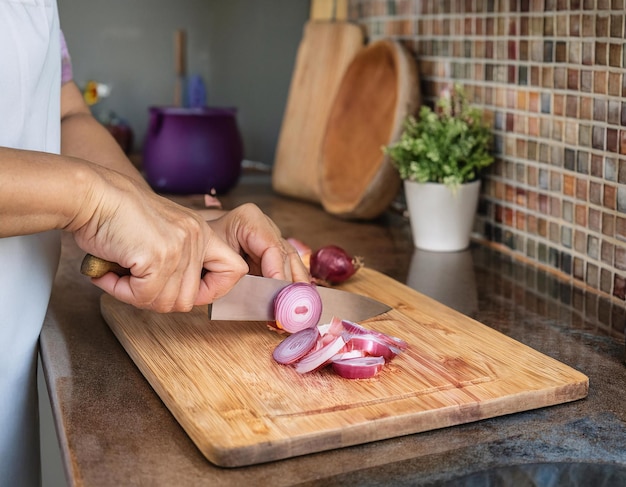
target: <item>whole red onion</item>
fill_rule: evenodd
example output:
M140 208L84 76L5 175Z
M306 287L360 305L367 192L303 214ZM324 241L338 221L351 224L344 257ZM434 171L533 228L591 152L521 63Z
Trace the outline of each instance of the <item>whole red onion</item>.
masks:
M310 273L314 280L318 284L338 284L353 276L363 265L361 258L352 256L343 249L335 245L328 245L317 250L310 256Z

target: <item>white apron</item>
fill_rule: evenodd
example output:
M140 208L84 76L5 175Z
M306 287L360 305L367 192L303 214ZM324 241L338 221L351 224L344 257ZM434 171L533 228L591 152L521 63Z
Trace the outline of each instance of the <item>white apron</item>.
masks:
M33 486L41 483L36 379L38 340L60 254L60 232L48 232L41 234L0 239L0 486ZM0 0L0 146L60 153L60 79L61 65L59 23L56 0Z

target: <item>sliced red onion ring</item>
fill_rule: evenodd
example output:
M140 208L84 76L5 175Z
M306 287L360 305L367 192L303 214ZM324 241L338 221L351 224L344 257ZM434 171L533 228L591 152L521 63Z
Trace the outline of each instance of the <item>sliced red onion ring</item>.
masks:
M341 320L346 331L352 335L375 335L379 338L393 347L399 348L400 350L404 350L409 347L407 342L399 338L377 331L366 328L356 323L346 320Z
M329 333L326 334L321 336L319 342L324 346L332 342L337 338L335 335L332 335Z
M346 331L346 330L343 324L343 320L335 316L334 315L331 319L327 333L334 336L339 336Z
M385 360L383 357L364 357L360 358L354 358L335 361L332 364L334 371L344 378L349 379L368 379L374 377L382 370Z
M304 283L296 283L283 289L275 299L275 309L277 324L293 334L285 339L274 351L274 359L281 364L290 364L301 374L316 370L332 362L334 371L343 378L352 379L366 379L374 377L380 372L384 365L408 347L408 343L401 339L378 331L372 330L350 321L333 317L330 323L316 325L319 315L315 318L315 323L297 331L289 320L290 316L284 317L279 313L296 307L295 315L308 314L309 308L298 299L288 300L280 297L284 290L290 288L301 289L312 288L320 298L314 286ZM288 299L293 291L285 293ZM281 320L287 319L287 327ZM319 304L321 315L321 298Z
M335 338L334 340L323 347L310 353L302 358L301 360L294 364L296 371L302 374L318 369L325 364L345 346L345 342L344 338L340 336Z
M322 312L322 303L321 298L315 286L311 284L302 282L297 282L284 287L276 296L274 300L274 312L277 325L288 332L294 333L303 329L313 327L317 325Z
M399 353L400 353L400 349L391 346L376 335L372 334L366 335L352 335L346 345L346 351L360 350L371 356L380 356L389 361Z
M319 324L317 327L321 336L323 336L327 334L329 330L331 325L330 323L325 323L327 324Z
M367 355L365 351L359 350L350 350L352 351L345 352L341 352L337 354L331 358L331 362L348 359L365 357Z
M273 357L276 362L283 364L290 364L295 362L315 348L319 335L317 327L307 328L286 337L273 351Z

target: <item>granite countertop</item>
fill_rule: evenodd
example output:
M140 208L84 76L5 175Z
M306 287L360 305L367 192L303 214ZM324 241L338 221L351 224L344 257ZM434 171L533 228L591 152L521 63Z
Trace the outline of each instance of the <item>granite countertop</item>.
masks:
M247 176L223 201L227 208L249 201L255 202L275 220L285 235L299 238L315 248L333 242L362 257L368 265L586 374L590 380L589 396L583 400L458 426L254 466L231 469L215 467L204 458L148 384L101 317L99 310L100 291L78 272L82 254L68 235L64 236L62 260L41 337L42 361L49 389L67 476L72 485L209 485L213 486L258 485L443 485L455 478L454 485L469 485L479 479L481 485L515 485L497 482L501 478L575 479L585 486L584 479L608 477L623 485L626 478L626 380L624 333L626 306L577 287L531 265L515 260L505 253L476 242L465 252L437 254L414 250L407 220L392 211L373 222L345 222L324 213L318 206L273 195L267 176ZM202 197L173 198L194 208L202 208ZM542 480L530 485L550 485Z

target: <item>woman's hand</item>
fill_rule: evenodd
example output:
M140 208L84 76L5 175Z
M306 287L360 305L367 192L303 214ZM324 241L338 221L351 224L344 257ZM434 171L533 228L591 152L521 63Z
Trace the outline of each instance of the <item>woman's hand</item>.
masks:
M110 273L92 282L121 301L143 308L152 309L160 312L189 311L193 305L207 304L227 293L248 270L245 260L208 225L199 214L159 196L142 184L117 172L91 166L98 176L87 193L88 197L79 212L66 229L72 232L78 245L85 251L130 269L132 275L121 277ZM209 270L201 280L202 268ZM260 244L253 244L253 248L259 248Z
M276 224L254 204L247 203L227 212L219 218L207 222L216 233L229 244L232 249L242 255L248 264L251 274L286 280L310 282L310 275L296 251L286 240L281 237L281 233Z

